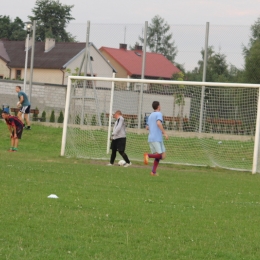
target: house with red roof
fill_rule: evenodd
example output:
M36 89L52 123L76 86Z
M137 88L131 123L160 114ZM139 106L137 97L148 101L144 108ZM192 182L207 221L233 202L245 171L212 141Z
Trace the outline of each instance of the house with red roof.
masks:
M35 42L34 61L33 80L34 82L54 84L59 84L63 85L67 83L68 76L76 72L76 68L80 68L84 54L85 54L86 43L82 42L57 42L53 39L48 38L43 42ZM25 68L26 45L25 41L16 41L0 40L0 79L23 79L25 74ZM89 51L91 58L91 66L88 67L88 75L111 77L116 70L112 66L95 46L93 43L89 43ZM29 41L27 72L28 81L29 80L32 41ZM84 67L83 65L82 71L84 71ZM90 67L93 69L90 72Z
M117 71L116 78L141 78L142 71L142 67L143 51L141 46L135 46L135 50L127 50L127 44L120 44L119 48L101 47L99 50L103 55ZM161 79L170 80L173 75L181 71L165 57L161 54L157 53L146 52L146 60L145 71L144 75L145 79ZM144 90L147 90L147 86L144 86Z

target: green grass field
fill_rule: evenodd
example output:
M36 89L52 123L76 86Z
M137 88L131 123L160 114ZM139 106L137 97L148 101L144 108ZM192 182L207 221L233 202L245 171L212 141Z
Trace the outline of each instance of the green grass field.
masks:
M173 134L169 138L169 140L164 140L167 153L167 159L163 162L167 163L187 165L206 166L216 166L228 169L245 170L252 171L253 157L254 143L253 139L245 141L239 140L225 140L209 138L187 137L178 137ZM68 127L68 134L66 150L66 154L68 157L91 158L104 158L109 159L109 155L106 154L107 136L107 131L101 130L82 130L76 127ZM129 132L127 134L127 144L126 151L129 157L138 161L142 161L142 153L150 149L147 142L148 134L140 134Z
M1 212L0 219L0 259L51 259L55 260L78 259L188 259L196 260L207 259L260 260L259 230L260 208L260 175L252 175L248 172L239 172L207 167L194 167L170 165L160 165L158 169L159 177L149 176L150 166L145 166L140 163L134 163L133 167L126 168L117 166L111 167L106 166L107 161L99 161L60 157L61 128L42 127L38 125L33 126L31 131L25 131L17 153L9 153L9 136L6 125L0 121L1 138L0 143ZM51 194L57 194L58 199L46 198Z

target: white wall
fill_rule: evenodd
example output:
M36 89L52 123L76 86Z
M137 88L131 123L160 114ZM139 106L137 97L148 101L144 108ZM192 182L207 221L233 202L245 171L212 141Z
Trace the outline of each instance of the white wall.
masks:
M49 116L53 109L58 116L59 111L64 111L67 87L64 85L47 85L39 83L34 83L32 87L32 94L31 107L33 108L37 107L40 111L41 114L44 109ZM85 113L91 114L96 113L97 109L101 113L109 113L111 90L110 92L111 83L106 83L109 84L108 89L99 89L102 84L100 85L98 81L96 87L97 88L96 92L91 88L86 89L85 98ZM113 110L121 110L123 114L131 114L138 115L138 107L139 93L132 91L115 91L114 94ZM164 116L173 116L173 95L165 95L151 94L143 93L143 104L142 115L147 112L149 113L153 111L152 106L152 102L156 100L160 102L162 110L161 111ZM14 87L18 85L23 86L23 82L19 81L0 80L0 105L6 104L11 107L15 107L18 99L17 94ZM81 111L83 91L82 87L75 89L73 101L70 103L75 105L73 109L75 110L77 114ZM182 115L189 118L190 112L190 98L185 98L184 114ZM179 107L175 104L175 116L177 116L179 112ZM26 92L29 96L29 87L27 84ZM96 95L97 99L94 99Z

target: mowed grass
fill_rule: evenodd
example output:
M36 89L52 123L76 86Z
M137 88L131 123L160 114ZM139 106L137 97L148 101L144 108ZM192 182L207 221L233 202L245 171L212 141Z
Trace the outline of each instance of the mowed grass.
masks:
M219 140L211 138L185 137L177 137L173 135L168 140L164 140L167 154L167 159L162 163L184 164L202 166L216 166L228 169L247 170L252 171L253 157L254 143L253 139L245 141L235 140ZM68 134L66 150L66 154L69 156L83 158L102 158L109 159L109 155L106 154L107 140L107 131L101 130L82 130L76 127L70 127L68 130ZM127 142L126 151L129 157L130 158L138 161L142 160L142 153L150 149L149 148L147 140L148 138L148 134L140 134L127 132ZM221 134L217 137L221 138Z
M0 259L150 259L260 259L259 233L260 205L260 175L252 175L248 172L238 172L206 167L195 167L167 165L159 166L159 177L153 177L149 175L151 165L145 167L140 163L134 163L133 167L106 167L106 161L98 161L59 157L62 129L49 127L33 126L33 130L25 131L17 153L8 153L9 137L6 126L0 121L1 138L0 143L1 162L0 167L1 188L0 193L1 208L0 221ZM58 199L46 198L51 194L57 194Z

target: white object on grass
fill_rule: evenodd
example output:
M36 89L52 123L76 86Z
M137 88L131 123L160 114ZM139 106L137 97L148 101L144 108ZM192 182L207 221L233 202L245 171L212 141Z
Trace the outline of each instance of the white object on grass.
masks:
M120 160L118 163L119 166L122 166L126 164L127 163L123 160Z
M47 197L50 198L58 198L58 196L54 194L51 194Z

